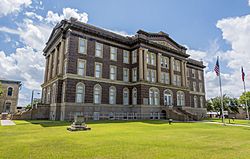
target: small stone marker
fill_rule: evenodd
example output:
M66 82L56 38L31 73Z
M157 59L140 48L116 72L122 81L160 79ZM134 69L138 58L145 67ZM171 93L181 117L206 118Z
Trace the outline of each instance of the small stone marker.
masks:
M87 127L86 123L85 125L85 120L84 116L76 116L74 117L74 121L69 128L68 126L67 129L67 130L72 131L82 131L91 130L91 128Z

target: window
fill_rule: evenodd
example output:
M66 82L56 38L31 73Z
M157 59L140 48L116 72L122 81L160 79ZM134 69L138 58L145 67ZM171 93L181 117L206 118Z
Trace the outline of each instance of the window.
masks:
M133 68L132 71L132 81L135 82L137 81L137 68Z
M85 76L86 66L86 61L84 60L80 60L79 58L78 63L77 70L78 68L77 74L81 76Z
M84 103L85 89L85 87L83 83L78 83L76 86L76 103Z
M116 104L116 88L113 86L112 85L109 89L109 104Z
M12 96L13 92L13 88L11 87L9 87L7 93L8 96Z
M102 64L100 63L95 63L95 77L97 78L101 78L102 76Z
M159 105L159 90L156 88L150 88L149 91L149 105Z
M174 75L174 85L177 86L181 86L181 76L179 75Z
M164 91L164 105L167 106L171 106L172 104L172 91L167 89L167 90Z
M180 73L180 61L178 60L174 60L174 71L179 71Z
M200 107L203 108L204 107L203 98L204 97L200 97Z
M87 52L87 40L82 38L79 38L79 51L78 52L82 54L86 54Z
M128 88L124 88L123 91L123 105L128 105L129 103L129 92Z
M62 95L61 102L63 103L65 100L65 91L66 87L65 82L63 82L62 87Z
M95 48L95 56L98 57L102 57L103 55L103 44L96 42L95 45L96 43Z
M46 103L46 90L47 89L43 88L42 93L42 102L45 103Z
M129 69L127 68L123 68L123 80L124 82L128 82L129 80Z
M194 107L197 108L198 104L197 102L197 98L198 97L194 96Z
M110 47L110 59L114 61L117 61L117 48L113 47Z
M146 56L147 56L147 63L151 65L156 65L156 54L154 53L148 52Z
M133 88L132 93L132 104L135 105L137 104L137 89L135 88Z
M203 87L202 83L199 83L199 92L203 92Z
M50 102L55 103L56 103L56 94L57 96L56 91L56 84L55 82L52 86L52 101Z
M135 51L132 51L132 64L137 63L137 50L133 50Z
M50 87L48 87L47 92L47 96L46 100L48 101L46 101L48 105L50 102Z
M169 73L163 72L161 72L161 83L168 84L169 84L170 80L169 79Z
M192 69L192 77L195 78L195 69Z
M64 76L67 72L67 60L64 60Z
M190 88L190 82L191 81L187 80L187 87Z
M186 70L186 73L187 77L190 77L190 72L188 71L190 71L188 67Z
M123 52L123 63L125 63L129 64L129 51L125 50Z
M156 82L156 70L154 70L148 69L147 74L147 81L154 83Z
M101 100L102 94L101 96L102 92L102 89L100 85L98 84L97 83L94 87L94 104L101 104Z
M198 71L198 76L199 80L202 80L202 71Z
M110 79L112 80L116 80L116 76L117 72L116 70L116 66L110 66Z
M164 68L169 68L169 58L167 57L162 56L161 59L161 67Z
M193 82L193 91L197 92L195 91L197 91L196 86L196 82Z
M180 91L178 91L177 94L177 106L184 106L185 104L185 96L184 92Z

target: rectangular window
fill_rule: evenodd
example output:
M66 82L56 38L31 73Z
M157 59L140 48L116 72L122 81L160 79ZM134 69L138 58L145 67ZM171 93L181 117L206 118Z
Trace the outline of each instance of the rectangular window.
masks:
M198 71L198 76L199 80L202 80L202 71Z
M110 66L110 79L112 80L116 80L116 74L117 70L116 72L116 66Z
M187 80L187 87L190 88L190 82L191 81Z
M177 78L177 86L181 86L181 76L178 75Z
M123 68L123 80L124 82L128 82L129 80L129 69L125 68Z
M137 50L133 50L135 51L132 51L132 64L137 63Z
M129 64L129 51L125 50L123 52L123 63Z
M156 54L152 53L151 54L151 65L156 65Z
M79 47L77 48L79 48L78 52L82 54L87 54L87 40L82 38L79 38Z
M176 87L177 85L177 75L174 75L174 81L173 83Z
M95 56L98 57L102 57L103 55L103 44L96 42L95 45L96 43L95 48Z
M149 52L146 54L146 56L147 64L151 64L151 56Z
M161 83L168 84L169 84L170 80L169 82L169 73L163 72L161 72Z
M110 59L114 61L117 61L117 48L113 47L110 47Z
M193 82L193 91L197 92L196 91L197 89L196 88L196 82Z
M195 78L195 69L192 69L192 77Z
M64 76L67 72L67 60L64 60Z
M203 87L202 83L199 83L199 92L203 92Z
M79 59L78 62L77 71L78 69L77 74L81 76L85 76L86 66L86 61L84 60Z
M137 68L133 68L132 70L132 74L133 80L132 78L133 82L135 82L137 81Z
M148 69L147 74L147 81L155 83L156 81L156 70L154 70Z
M187 77L191 77L190 76L189 70L190 71L188 67L186 70L186 73Z
M95 77L97 78L101 78L102 76L102 64L100 63L95 63Z

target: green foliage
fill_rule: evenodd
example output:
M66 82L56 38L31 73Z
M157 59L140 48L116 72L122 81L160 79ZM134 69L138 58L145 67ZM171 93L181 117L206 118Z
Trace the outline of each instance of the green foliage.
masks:
M0 81L0 96L3 94L2 85Z
M88 122L87 125L93 130L85 132L68 132L66 129L71 123L56 121L25 121L17 120L16 126L6 127L0 126L0 139L1 143L0 154L0 158L7 159L24 159L28 158L35 159L62 159L66 158L75 159L89 159L98 158L105 159L124 158L139 159L143 158L148 159L166 159L170 158L179 159L230 159L238 158L243 159L248 159L250 155L250 140L249 129L245 127L234 127L208 124L204 123L174 123L171 125L167 124L166 121L138 121L134 122L124 121L108 121ZM235 152L240 151L240 154Z

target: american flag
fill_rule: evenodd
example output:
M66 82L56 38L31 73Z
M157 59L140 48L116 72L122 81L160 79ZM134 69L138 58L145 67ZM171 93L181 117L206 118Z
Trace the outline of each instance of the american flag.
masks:
M245 78L245 74L243 68L244 67L241 67L242 77L242 78L243 83Z
M219 61L218 57L217 60L216 64L214 68L214 72L215 71L217 76L221 75L220 74Z

